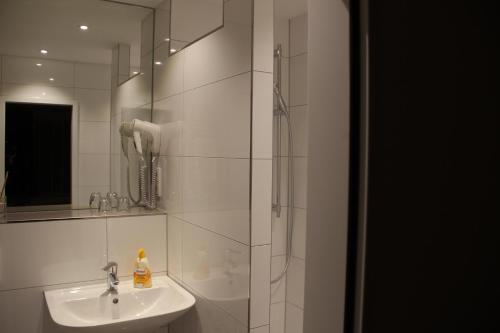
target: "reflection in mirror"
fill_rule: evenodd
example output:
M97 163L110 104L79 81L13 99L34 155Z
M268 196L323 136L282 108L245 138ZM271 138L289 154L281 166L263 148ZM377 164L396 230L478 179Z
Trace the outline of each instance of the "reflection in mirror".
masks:
M170 53L174 53L220 28L223 26L224 14L224 0L171 0L171 29L169 38L170 44Z
M110 130L111 126L131 118L151 121L151 105L154 9L139 6L98 0L0 0L0 184L3 185L6 172L10 174L7 184L7 204L10 210L14 208L26 210L73 208L89 208L89 194L100 191L104 197L110 190L125 196L119 185L123 179L119 151L112 146L118 128ZM58 107L67 107L63 117L57 117ZM59 188L49 187L48 180ZM24 157L15 152L23 149ZM28 182L33 185L28 191Z

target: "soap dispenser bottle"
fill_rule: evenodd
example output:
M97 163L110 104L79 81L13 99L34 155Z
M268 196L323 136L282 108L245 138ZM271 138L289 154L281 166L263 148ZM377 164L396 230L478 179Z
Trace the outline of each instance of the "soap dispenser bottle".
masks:
M152 287L152 282L150 266L144 250L143 248L139 249L137 258L135 263L134 278L133 276L134 284L134 288L148 288Z

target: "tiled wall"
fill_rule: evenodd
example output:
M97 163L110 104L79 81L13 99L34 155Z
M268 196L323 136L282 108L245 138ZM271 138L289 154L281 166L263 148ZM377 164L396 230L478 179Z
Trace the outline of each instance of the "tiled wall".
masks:
M286 276L280 281L272 285L271 310L271 333L302 333L305 262L306 201L307 171L308 104L307 99L307 15L305 14L294 18L275 22L275 45L281 42L283 51L282 66L282 92L290 111L293 134L293 150L292 154L294 173L294 232L292 240L292 258ZM286 261L287 199L287 190L288 136L286 119L282 118L281 156L273 156L281 159L282 170L281 181L282 185L281 198L283 207L280 219L273 212L272 233L272 276L279 274ZM274 125L276 131L276 120Z
M250 247L250 169L251 87L252 82L251 59L251 26L252 0L232 0L225 3L225 27L173 55L168 57L170 45L161 38L155 41L155 60L162 63L155 66L153 121L162 127L161 161L163 186L161 196L161 206L168 211L168 274L195 295L197 301L195 308L169 325L170 332L193 333L227 333L248 332L248 314ZM159 33L163 36L167 25ZM163 15L165 11L159 11L157 15Z
M133 264L139 247L145 248L153 270L157 275L166 274L167 232L165 215L148 216L85 219L33 222L10 224L0 224L0 332L17 333L52 333L55 329L46 308L43 294L43 290L56 289L105 282L105 273L100 269L109 261L116 261L119 266L119 274L122 280L130 279L133 272ZM161 333L166 329L144 333Z
M79 112L78 165L78 195L77 204L81 207L87 207L90 193L94 191L109 192L109 170L110 104L111 70L109 65L74 63L51 60L9 56L0 56L1 60L0 81L0 97L7 99L11 98L33 102L66 103L77 103ZM36 63L41 63L42 67L37 67ZM48 81L52 77L55 81Z

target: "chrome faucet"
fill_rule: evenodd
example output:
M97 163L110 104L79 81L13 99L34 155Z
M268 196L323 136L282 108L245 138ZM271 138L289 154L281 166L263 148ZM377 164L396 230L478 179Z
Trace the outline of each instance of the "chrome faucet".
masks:
M117 292L117 287L119 283L118 274L118 265L116 262L112 261L102 268L102 269L107 272L107 279L108 287L107 291L110 292Z

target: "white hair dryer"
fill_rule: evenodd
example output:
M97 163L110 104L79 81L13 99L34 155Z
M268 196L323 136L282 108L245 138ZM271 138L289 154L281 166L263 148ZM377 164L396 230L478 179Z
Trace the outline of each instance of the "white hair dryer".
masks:
M159 126L150 122L144 121L138 119L134 119L129 122L123 122L120 127L119 131L121 135L121 143L124 154L128 161L128 143L126 138L132 138L134 143L135 148L140 158L139 165L140 165L139 174L139 199L135 200L132 196L130 189L129 168L127 164L127 187L130 198L135 204L144 206L152 209L156 208L156 191L159 183L158 174L158 158L160 153L161 141L161 130ZM151 175L150 190L148 196L146 185L146 170L147 166L145 160L145 156L143 148L144 143L147 148L145 152L150 152L152 156L151 166L152 170Z

